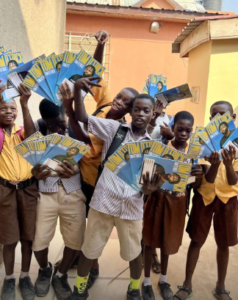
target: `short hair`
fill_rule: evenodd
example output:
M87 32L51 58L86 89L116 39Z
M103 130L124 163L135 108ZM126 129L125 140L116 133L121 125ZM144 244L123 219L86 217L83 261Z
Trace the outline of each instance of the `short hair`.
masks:
M93 69L91 77L92 76L95 74L96 70L95 66L91 65L87 65L86 67L85 65L84 72L86 68L87 69L89 67L91 67Z
M9 60L8 65L8 67L10 63L14 63L17 67L18 66L18 62L17 64L16 60Z
M220 122L219 128L219 130L221 126L224 125L227 127L229 127L227 122L222 122L221 124Z
M58 61L60 62L57 62L56 67L57 70L58 65L62 65L62 61Z
M174 160L174 157L170 154L164 154L162 157L166 159Z
M138 96L139 94L139 92L133 88L129 87L125 87L127 88L123 88L123 90L126 90L132 93L133 97L134 98Z
M223 100L219 100L221 101L217 101L211 105L210 110L211 111L214 106L219 105L227 105L232 112L233 114L233 107L231 103L227 101Z
M155 99L149 95L147 94L140 94L134 98L131 103L131 108L133 108L134 104L135 101L139 99L143 99L150 100L152 104L154 110L155 106Z
M79 149L76 147L73 147L69 148L67 152L68 152L73 149L75 149L77 153L75 154L76 156L79 152Z
M180 120L187 120L191 121L192 125L194 124L194 118L192 114L186 111L182 111L180 112L179 112L175 115L174 120L174 125Z
M58 106L52 102L46 99L44 99L40 102L39 106L39 110L42 118L45 119L57 118L58 117L61 115L65 115L65 111L63 106Z

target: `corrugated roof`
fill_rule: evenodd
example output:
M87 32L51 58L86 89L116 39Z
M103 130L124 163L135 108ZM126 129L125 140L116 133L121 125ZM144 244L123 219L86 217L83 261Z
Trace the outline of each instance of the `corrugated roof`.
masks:
M67 0L68 3L72 3L91 4L108 5L112 5L117 6L115 5L126 7L134 6L137 3L142 1L139 0ZM195 12L199 12L203 13L206 11L202 5L200 4L195 0L173 0L173 2L177 2L185 11Z
M216 20L229 19L238 18L238 15L217 15L215 16L210 16L198 17L189 22L187 25L178 36L175 40L172 45L172 53L180 53L180 45L193 31L205 21L213 20L215 21Z

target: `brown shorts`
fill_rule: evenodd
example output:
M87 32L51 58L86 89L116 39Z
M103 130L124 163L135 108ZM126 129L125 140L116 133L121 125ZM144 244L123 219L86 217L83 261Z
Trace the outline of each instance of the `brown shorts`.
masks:
M230 198L228 202L225 205L217 196L212 203L206 206L204 204L202 196L196 191L193 198L193 206L191 212L186 231L187 231L192 241L200 243L204 243L206 240L209 233L212 221L213 220L215 238L217 245L222 247L227 246L233 246L238 243L237 236L237 197Z
M176 197L160 190L159 192L156 192L149 196L147 201L145 205L144 214L143 237L143 244L155 248L161 248L162 254L171 255L177 253L182 243L182 239L184 230L185 221L187 205L187 195L180 197Z
M25 189L18 189L18 190L6 187L0 185L0 244L6 245L10 245L15 243L20 240L33 241L35 233L36 209L37 204L38 190L36 183L34 183Z

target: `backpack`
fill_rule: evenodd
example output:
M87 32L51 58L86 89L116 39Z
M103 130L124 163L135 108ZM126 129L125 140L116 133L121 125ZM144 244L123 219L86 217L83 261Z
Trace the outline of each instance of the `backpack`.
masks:
M1 154L4 142L4 132L2 128L0 126L0 152ZM24 128L23 126L20 126L20 129L16 132L19 137L20 137L21 141L23 141L23 139L21 135L22 135L22 132Z
M100 165L98 169L98 174L95 185L95 187L97 183L99 178L101 175L104 168L104 166L109 157L116 151L123 142L129 130L129 128L124 126L123 127L121 123L116 133L108 150L106 154L104 159Z

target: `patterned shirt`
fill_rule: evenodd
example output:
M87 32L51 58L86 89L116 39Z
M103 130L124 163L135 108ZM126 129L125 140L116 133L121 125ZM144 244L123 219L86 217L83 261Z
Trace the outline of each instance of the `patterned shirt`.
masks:
M94 209L100 212L124 219L131 220L139 220L143 218L143 195L137 192L128 185L108 169L104 168L102 173L97 183L90 205ZM102 153L102 160L104 160L107 152L118 129L121 124L117 121L89 116L88 123L88 131L105 142ZM136 141L149 140L151 139L150 135L146 132L143 136L137 137L132 133L131 125L125 125L122 126L129 127L129 130L125 138L124 143Z
M62 184L67 194L81 189L81 184L80 173L78 173L73 176L69 178L61 178L57 176L51 176L44 180L39 180L39 191L43 193L55 193L59 191L59 183ZM39 126L37 122L34 122L35 127L36 131L39 131ZM47 134L51 134L48 131ZM66 132L66 135L68 135L68 132Z

